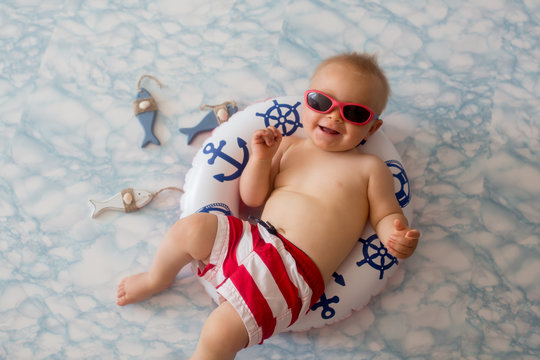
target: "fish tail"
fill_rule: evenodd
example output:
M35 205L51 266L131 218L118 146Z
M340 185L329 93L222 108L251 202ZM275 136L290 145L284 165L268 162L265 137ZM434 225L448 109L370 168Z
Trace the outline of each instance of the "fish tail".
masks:
M187 135L187 141L188 145L191 144L192 141L197 133L197 129L195 128L180 128L179 131L184 134Z
M95 218L101 214L104 210L103 203L101 202L96 201L92 200L89 200L93 207L93 210L92 217Z
M156 145L160 145L160 142L154 134L150 131L149 131L145 133L145 136L142 142L141 147L144 147L150 143L152 143Z

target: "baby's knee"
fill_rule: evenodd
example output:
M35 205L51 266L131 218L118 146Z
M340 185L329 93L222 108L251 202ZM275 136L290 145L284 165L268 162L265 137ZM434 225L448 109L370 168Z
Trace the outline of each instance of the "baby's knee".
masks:
M207 258L213 246L217 231L217 219L216 215L205 213L195 213L177 221L171 230L175 238L180 239L185 249L194 259L203 260Z
M212 225L213 221L217 223L216 219L215 221L216 215L206 213L195 213L180 219L174 224L170 230L178 237L183 237L187 235L195 235L200 232Z
M247 331L243 322L238 314L228 302L224 302L216 309L213 312L208 319L203 328L200 339L199 346L209 351L214 351L219 352L225 358L236 353L242 349L248 344L249 338Z

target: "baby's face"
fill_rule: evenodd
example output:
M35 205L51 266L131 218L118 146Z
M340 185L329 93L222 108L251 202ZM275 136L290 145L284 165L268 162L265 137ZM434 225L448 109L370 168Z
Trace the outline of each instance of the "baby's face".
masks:
M350 65L342 63L331 63L319 69L312 79L310 89L318 90L339 101L362 104L373 110L378 115L382 110L382 85L377 77L361 73ZM359 126L343 120L338 106L326 114L317 113L304 105L302 116L302 122L308 137L320 148L327 151L345 151L353 149L363 140L369 138L378 128L382 124L381 120L373 119L365 125Z

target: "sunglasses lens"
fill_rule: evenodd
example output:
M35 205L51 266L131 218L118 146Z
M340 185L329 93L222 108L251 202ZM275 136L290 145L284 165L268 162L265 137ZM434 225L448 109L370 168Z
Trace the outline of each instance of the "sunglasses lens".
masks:
M370 117L371 116L370 112L366 109L362 107L354 105L346 105L343 109L343 113L346 119L353 122L358 123L363 123L367 121Z
M311 93L308 93L306 98L308 106L317 111L321 111L323 112L329 110L332 105L332 101L329 98L322 94L314 92L309 92Z

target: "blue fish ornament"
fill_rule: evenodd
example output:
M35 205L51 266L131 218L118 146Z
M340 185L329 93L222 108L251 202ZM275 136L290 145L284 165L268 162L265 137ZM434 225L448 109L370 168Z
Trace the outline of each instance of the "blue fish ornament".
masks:
M238 111L238 108L235 101L228 101L218 105L205 105L201 106L201 111L208 108L212 110L207 114L204 117L198 124L193 127L189 128L181 128L178 130L182 133L187 135L187 143L190 144L198 133L212 130L218 126L222 123L227 121L229 118L231 116Z
M148 91L144 88L140 88L137 94L136 98L134 102L134 110L135 114L138 119L144 130L144 138L142 142L141 147L146 147L150 142L156 145L160 145L159 141L153 132L153 128L157 112L157 105L154 99Z

